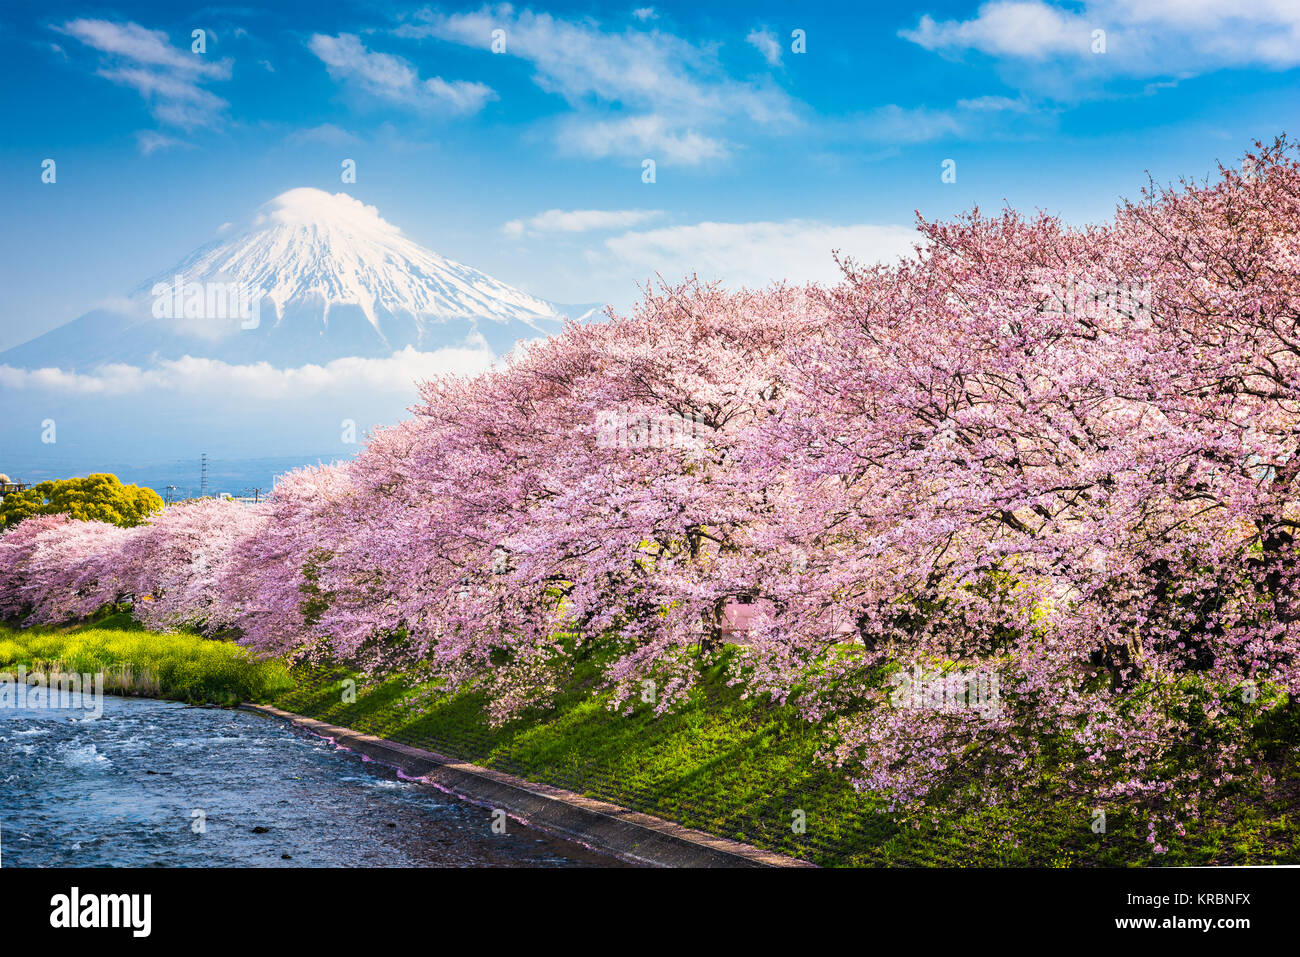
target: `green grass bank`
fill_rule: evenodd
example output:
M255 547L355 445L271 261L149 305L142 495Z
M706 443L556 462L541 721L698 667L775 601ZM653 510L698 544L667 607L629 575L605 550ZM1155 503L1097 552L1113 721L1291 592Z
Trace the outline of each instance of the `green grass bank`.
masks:
M609 695L592 691L595 673L579 674L551 708L494 729L484 720L484 698L472 692L448 696L397 678L368 684L338 668L294 669L297 686L271 702L280 708L580 793L825 866L1110 866L1296 862L1300 845L1300 778L1292 762L1284 780L1267 792L1243 786L1229 807L1205 808L1201 826L1169 841L1169 853L1155 854L1133 815L1109 813L1105 835L1093 834L1091 808L1060 803L1048 795L1029 806L990 809L975 815L902 826L880 811L880 800L855 791L816 758L823 735L787 708L742 698L716 667L705 674L689 705L676 713L656 717L648 705L629 716L609 710ZM356 701L344 703L344 679L357 680ZM796 812L802 812L804 832L795 830Z

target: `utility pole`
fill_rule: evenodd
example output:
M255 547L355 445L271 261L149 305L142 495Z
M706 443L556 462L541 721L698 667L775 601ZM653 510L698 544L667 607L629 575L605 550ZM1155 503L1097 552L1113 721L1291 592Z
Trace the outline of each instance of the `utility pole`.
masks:
M245 488L244 493L252 493L254 498L254 503L257 504L260 500L260 493L265 489L258 487L251 488Z
M205 451L201 457L201 474L200 497L203 498L207 496L208 457Z
M165 504L168 505L172 504L175 498L175 492L178 491L178 486L174 485L169 485L165 487L166 495Z

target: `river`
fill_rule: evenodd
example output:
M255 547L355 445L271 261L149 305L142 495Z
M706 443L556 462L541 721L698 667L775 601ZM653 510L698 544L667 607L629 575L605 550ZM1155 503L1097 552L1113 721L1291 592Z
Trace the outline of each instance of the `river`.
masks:
M493 834L491 811L399 777L397 772L278 721L245 712L106 696L101 716L73 709L0 708L0 866L262 867L373 866L495 866L538 867L619 866L617 861L508 819L504 834Z

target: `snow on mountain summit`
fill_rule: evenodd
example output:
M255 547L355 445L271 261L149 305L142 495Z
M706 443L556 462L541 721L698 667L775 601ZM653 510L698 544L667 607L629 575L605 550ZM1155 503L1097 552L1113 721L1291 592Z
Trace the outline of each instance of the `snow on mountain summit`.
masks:
M559 318L553 305L496 280L475 269L443 258L405 237L399 228L382 219L377 209L343 193L333 194L307 187L289 190L264 205L254 218L251 231L200 250L175 268L189 281L237 281L262 291L282 320L288 303L319 300L326 323L332 306L357 305L373 327L380 329L380 312L439 318L481 318L507 322Z
M565 313L579 319L591 306L566 309L501 282L476 269L445 258L411 240L375 208L348 195L303 187L286 191L260 207L242 230L215 240L138 286L123 309L97 310L0 355L0 363L23 367L83 369L116 362L140 366L188 355L235 363L264 362L282 368L348 357L385 357L408 347L424 353L449 348L487 349L501 355L516 343L558 331ZM174 290L236 288L251 291L258 305L257 322L212 321L203 311L197 318L159 303Z
M327 224L351 228L359 232L370 232L383 235L400 235L400 228L384 220L376 208L344 193L333 193L310 187L299 187L288 190L266 203L258 212L254 219L255 226L270 223L293 225Z

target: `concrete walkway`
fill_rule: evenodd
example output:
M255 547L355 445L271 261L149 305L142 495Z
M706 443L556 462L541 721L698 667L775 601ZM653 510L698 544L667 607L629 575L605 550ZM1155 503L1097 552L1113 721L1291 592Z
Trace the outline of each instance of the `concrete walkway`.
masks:
M512 775L460 761L427 751L301 716L267 705L243 704L244 709L279 718L379 762L398 768L406 776L420 779L479 806L501 810L542 830L580 843L634 864L659 867L812 867L808 862L699 831L556 787L527 781Z

